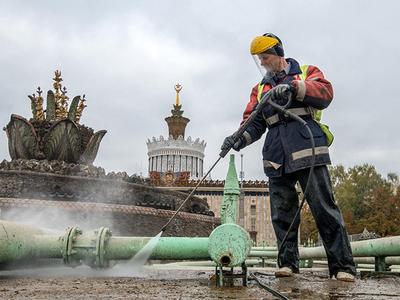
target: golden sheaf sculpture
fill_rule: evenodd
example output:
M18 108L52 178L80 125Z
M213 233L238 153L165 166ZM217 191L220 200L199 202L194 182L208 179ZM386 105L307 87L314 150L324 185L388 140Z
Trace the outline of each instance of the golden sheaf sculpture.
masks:
M92 164L96 157L100 143L107 130L101 130L94 133L93 129L79 124L85 105L85 95L73 97L70 106L66 88L62 86L61 72L57 70L55 74L53 86L55 91L50 90L47 92L46 107L44 111L43 102L42 91L39 86L36 93L28 96L31 101L32 117L29 121L21 116L13 114L10 121L4 129L7 135L9 152L12 159L17 159L58 160L73 163Z

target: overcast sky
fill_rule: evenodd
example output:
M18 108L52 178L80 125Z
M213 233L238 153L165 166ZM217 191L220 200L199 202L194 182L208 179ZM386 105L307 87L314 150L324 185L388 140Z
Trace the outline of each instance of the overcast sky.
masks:
M302 64L312 64L318 66L333 84L335 96L331 105L324 113L323 120L335 133L335 142L330 148L333 163L348 166L365 163L374 164L382 175L400 171L399 81L397 72L400 68L399 1L232 1L98 1L0 1L0 126L6 126L12 112L30 119L30 105L28 97L39 86L45 91L51 88L54 70L60 69L70 97L86 94L88 106L80 122L97 130L104 129L108 131L102 142L95 164L102 166L108 171L126 171L130 174L139 173L147 176L147 139L168 134L164 118L168 116L175 100L174 83L182 83L181 99L185 116L191 119L185 134L206 141L205 170L217 159L222 140L237 129L251 89L260 79L260 75L249 53L249 44L253 37L268 32L274 32L283 40L286 56L295 58ZM246 179L265 179L262 168L262 140L243 150ZM212 173L212 179L224 179L227 168L227 157ZM4 131L0 136L0 160L9 158L6 136Z

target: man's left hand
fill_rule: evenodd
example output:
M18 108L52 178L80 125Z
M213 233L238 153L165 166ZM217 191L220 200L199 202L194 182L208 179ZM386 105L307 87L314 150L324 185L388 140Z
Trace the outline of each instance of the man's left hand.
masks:
M292 95L293 97L296 90L294 86L290 84L280 84L270 90L272 94L271 97L272 101L279 105L284 106L289 100Z

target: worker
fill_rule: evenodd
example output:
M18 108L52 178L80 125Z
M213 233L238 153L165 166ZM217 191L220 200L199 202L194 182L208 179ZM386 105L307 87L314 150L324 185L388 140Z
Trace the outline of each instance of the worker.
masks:
M356 271L348 238L342 215L334 199L330 177L327 167L330 162L328 147L333 138L327 126L321 123L321 110L327 108L333 98L333 90L331 84L316 66L300 66L296 59L284 58L284 49L281 40L273 34L268 33L257 37L251 42L250 51L263 74L262 81L252 89L249 102L244 112L242 123L247 119L265 93L271 91L271 100L280 105L286 105L291 96L293 100L287 109L306 121L315 140L315 166L306 198L323 242L327 256L330 277L336 277L337 280L353 282ZM258 140L268 130L262 151L264 172L269 179L271 217L279 248L299 206L296 182L305 191L312 161L312 149L309 134L305 126L283 114L267 104L257 116L238 140L234 135L226 137L221 148L222 150L231 149L238 151ZM280 265L275 273L275 277L288 277L299 272L298 229L301 218L297 218L292 229L288 234L287 241L283 246L280 257Z

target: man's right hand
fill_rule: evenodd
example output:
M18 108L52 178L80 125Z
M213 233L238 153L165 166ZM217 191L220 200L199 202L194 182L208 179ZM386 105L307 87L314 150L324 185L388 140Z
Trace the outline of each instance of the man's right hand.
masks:
M245 147L245 142L243 137L241 137L237 140L235 142L235 139L234 134L225 138L225 139L221 147L221 150L228 150L232 148L236 151L241 151L239 150Z

